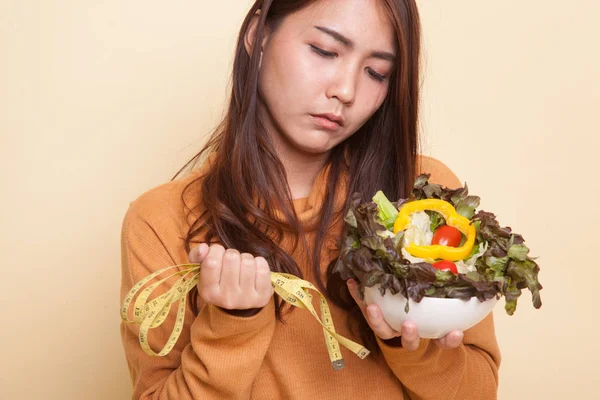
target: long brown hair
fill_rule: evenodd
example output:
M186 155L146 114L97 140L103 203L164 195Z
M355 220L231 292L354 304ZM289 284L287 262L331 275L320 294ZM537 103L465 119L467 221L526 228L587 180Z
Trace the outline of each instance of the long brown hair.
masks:
M316 0L257 0L249 11L243 23L238 37L232 75L232 90L227 113L202 150L181 169L176 177L186 168L211 154L211 167L203 176L199 195L206 211L197 218L190 228L185 243L189 253L191 240L202 232L206 234L205 241L210 242L216 239L226 247L264 257L273 271L284 272L302 277L302 273L293 258L278 245L286 230L294 232L295 247L305 235L291 204L292 200L284 168L259 118L258 78L259 74L260 46L253 46L250 56L243 45L253 17L260 10L254 43L261 43L267 27L274 30L285 16L311 4ZM390 78L390 85L387 96L382 105L368 121L354 134L332 150L327 163L330 169L320 222L311 256L317 284L335 302L352 313L362 339L372 348L374 337L355 303L349 296L345 283L328 272L327 289L321 280L319 271L322 245L333 220L335 190L343 173L349 177L346 196L359 191L367 202L377 190L382 190L389 198L398 199L407 195L413 184L418 143L419 70L420 44L420 22L415 0L380 0L397 32L398 65ZM276 301L277 318L281 318L282 302ZM273 213L280 209L286 222L282 223ZM196 304L194 291L192 305Z

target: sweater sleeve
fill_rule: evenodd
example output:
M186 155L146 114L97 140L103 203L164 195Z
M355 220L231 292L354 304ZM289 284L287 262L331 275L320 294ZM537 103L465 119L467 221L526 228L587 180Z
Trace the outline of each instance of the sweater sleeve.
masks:
M274 308L272 303L250 318L233 316L212 305L204 305L198 315L194 316L189 303L186 307L183 331L172 351L164 357L146 355L138 343L139 325L121 323L121 337L133 385L133 399L248 399L255 378L261 366L274 332L276 322ZM122 269L121 302L134 284L151 273L167 266L188 262L181 240L172 225L173 216L161 209L164 205L157 203L146 205L133 202L123 220L122 235ZM159 327L150 330L148 341L156 353L166 342L174 326L177 307L173 306L167 320ZM164 283L156 295L162 294L173 285L175 278Z
M442 349L432 340L422 339L419 348L414 351L408 351L400 347L393 347L378 339L378 342L387 363L403 385L411 400L442 400L459 399L463 400L478 399L497 399L498 371L500 364L500 354L494 332L493 313L474 327L464 332L463 344L454 349Z

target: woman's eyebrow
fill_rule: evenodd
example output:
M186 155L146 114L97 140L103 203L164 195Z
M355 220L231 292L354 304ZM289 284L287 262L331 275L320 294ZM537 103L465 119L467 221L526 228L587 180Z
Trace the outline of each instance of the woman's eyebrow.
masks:
M351 49L354 48L354 42L350 39L338 32L332 29L326 27L320 26L314 26L314 28L327 34L340 43L346 47ZM371 57L378 58L389 61L394 62L396 61L396 56L390 52L382 51L375 51L370 54Z
M354 42L340 33L333 30L332 29L320 26L313 26L317 29L325 33L326 33L345 46L349 48L353 48L354 46Z

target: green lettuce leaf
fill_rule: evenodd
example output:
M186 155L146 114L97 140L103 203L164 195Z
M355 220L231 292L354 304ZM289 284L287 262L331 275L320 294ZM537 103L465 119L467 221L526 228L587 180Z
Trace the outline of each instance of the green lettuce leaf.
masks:
M375 203L378 209L377 214L379 223L385 226L385 229L392 230L393 226L398 214L398 210L397 210L395 205L390 202L382 191L378 191L372 199Z
M434 232L441 226L446 224L446 222L444 218L440 213L433 211L426 210L425 212L427 213L430 218L431 222L430 225L430 229L433 233Z

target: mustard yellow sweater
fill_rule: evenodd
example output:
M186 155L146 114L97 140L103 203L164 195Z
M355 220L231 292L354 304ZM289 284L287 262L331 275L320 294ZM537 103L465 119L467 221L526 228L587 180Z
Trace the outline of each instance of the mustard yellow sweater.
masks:
M464 334L464 345L452 350L442 350L432 341L422 339L420 347L411 352L379 342L381 353L379 357L371 355L362 361L342 347L346 368L336 372L332 369L324 342L322 328L306 310L296 309L287 315L285 325L276 320L272 303L254 316L247 318L233 316L211 305L202 305L199 315L195 318L188 304L184 330L172 352L164 357L150 357L143 352L138 342L138 326L121 324L121 336L134 388L133 399L247 399L257 400L280 399L436 399L496 399L500 355L495 336L492 314ZM166 266L190 262L183 243L190 225L197 215L189 215L181 199L184 188L197 177L195 173L181 180L167 183L148 191L131 203L123 222L122 237L122 274L121 301L133 284L153 272ZM318 175L309 198L294 200L294 206L307 233L308 243L314 242L327 172L326 168ZM460 183L454 174L440 162L426 157L420 157L419 171L432 173L431 180L449 187L457 187ZM160 327L150 331L149 342L156 351L166 342L174 323L175 306L167 321ZM309 261L300 247L296 252L291 252L291 240L286 239L280 245L294 257L304 274L304 279L313 280ZM347 330L347 313L330 303L333 320L339 333L355 341L361 341ZM342 226L335 226L324 246L322 269L338 254L335 238ZM191 195L185 198L189 205L199 201ZM337 199L336 205L338 212L343 206L343 199Z

